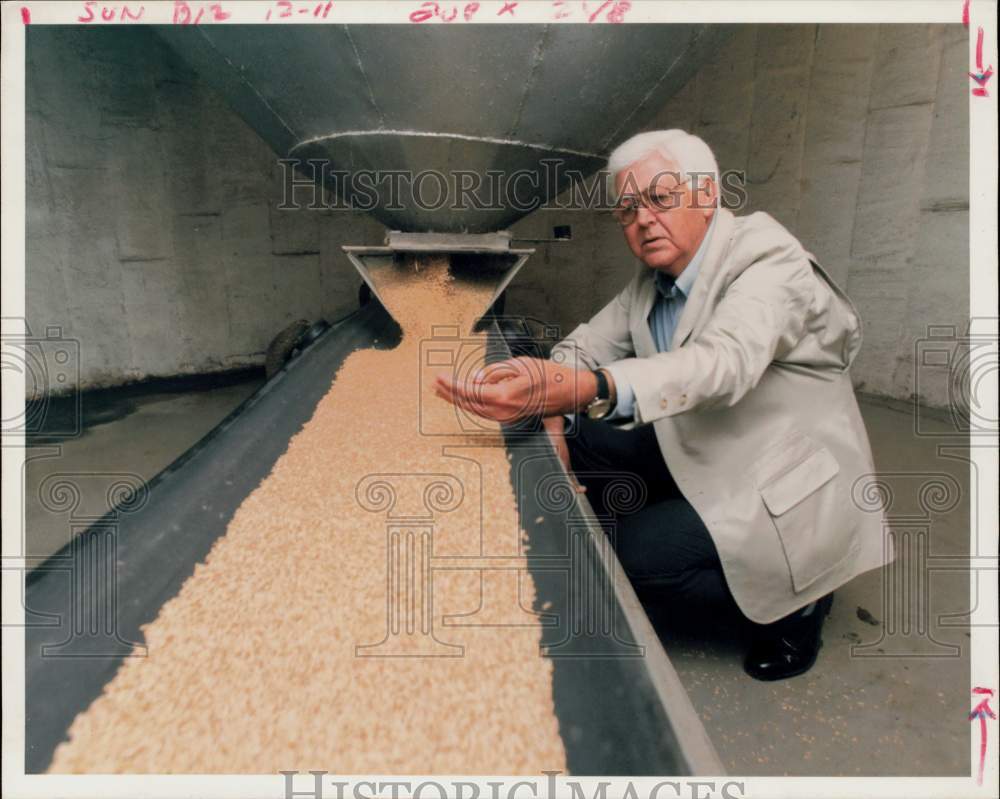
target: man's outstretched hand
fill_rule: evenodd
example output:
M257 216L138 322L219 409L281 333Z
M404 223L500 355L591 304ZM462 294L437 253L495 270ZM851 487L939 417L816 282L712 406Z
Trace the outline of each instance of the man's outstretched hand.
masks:
M453 372L441 372L435 376L434 390L438 396L476 415L502 422L512 422L531 417L550 417L558 414L575 412L593 400L597 392L597 380L593 373L560 365L545 359L518 357L484 367L468 379L458 380Z

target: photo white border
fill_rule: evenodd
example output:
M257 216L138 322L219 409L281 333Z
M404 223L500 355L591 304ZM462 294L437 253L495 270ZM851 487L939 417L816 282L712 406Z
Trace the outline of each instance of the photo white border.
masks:
M22 507L23 436L5 437L2 449L3 598L3 678L2 775L4 796L55 799L62 797L262 797L284 799L284 776L200 775L24 775L24 687ZM2 225L2 316L6 319L25 318L25 40L22 8L29 9L31 24L77 24L85 5L80 2L5 2L2 6L2 43L0 61L2 88ZM671 2L634 0L624 24L652 22L815 23L961 23L962 0L798 0L678 0ZM970 315L979 325L978 332L997 337L997 107L998 79L989 85L989 98L970 98ZM992 721L986 770L981 788L974 782L979 756L979 735L971 735L969 778L771 778L728 776L715 783L741 783L746 799L822 797L993 797L998 778L998 724ZM998 689L998 611L996 583L985 597L971 583L971 684ZM995 442L971 447L970 477L979 518L987 529L980 530L978 557L997 560L998 448ZM325 20L293 19L296 24L405 23L420 0L337 0ZM523 0L517 4L516 18L495 16L504 0L483 0L474 22L452 24L580 23L578 16L554 22L548 0ZM997 3L975 0L969 5L970 31L984 28L984 61L997 69ZM5 370L3 376L2 419L17 418L24 410L24 376ZM275 3L219 0L231 17L219 24L264 24L265 10ZM173 0L140 0L126 5L145 8L141 24L172 24ZM479 784L484 798L490 796L488 782L502 777L439 776L407 779ZM997 405L997 372L992 370L976 395L989 408ZM664 778L628 779L642 796ZM400 781L401 776L336 777L354 784L364 781ZM600 779L574 778L591 796ZM309 790L313 779L306 773L295 781L295 790ZM538 776L538 796L545 796L546 778ZM974 65L975 34L970 35L970 65ZM678 778L690 797L692 779ZM533 780L507 777L508 785ZM191 0L191 7L211 5ZM662 799L676 794L661 790ZM612 783L624 787L625 777Z

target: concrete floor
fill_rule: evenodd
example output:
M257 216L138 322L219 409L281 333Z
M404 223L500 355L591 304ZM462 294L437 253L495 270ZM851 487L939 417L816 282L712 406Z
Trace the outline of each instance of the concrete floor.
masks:
M920 596L900 604L905 610L890 618L883 597L883 572L866 573L838 591L824 634L824 646L818 663L807 675L778 683L756 683L742 673L743 633L725 621L687 625L664 609L651 609L651 617L730 775L872 776L877 775L944 776L969 774L970 760L968 628L941 624L943 616L969 610L968 574L956 571L931 574L923 608L930 621L923 634L913 616ZM254 381L213 390L147 397L135 402L133 413L90 428L78 439L30 449L26 476L27 554L43 558L66 543L72 521L101 516L107 486L124 474L148 481L261 385ZM895 498L890 514L907 516L909 525L920 514L919 489L937 473L952 477L961 497L969 498L968 464L939 454L941 443L961 444L960 439L917 437L910 412L866 401L862 405L880 471L888 472ZM958 501L946 512L925 514L931 556L961 556L969 551L969 503ZM83 497L74 511L54 507L51 492L58 475L74 475ZM913 549L902 548L900 566L920 574L928 573L927 563L914 561ZM947 432L947 423L931 422L931 431Z

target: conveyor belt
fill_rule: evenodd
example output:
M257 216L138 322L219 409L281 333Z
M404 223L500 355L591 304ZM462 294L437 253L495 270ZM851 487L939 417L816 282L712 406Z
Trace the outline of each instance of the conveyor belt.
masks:
M141 626L155 619L161 605L174 595L226 528L235 511L270 471L291 438L311 416L343 360L357 348L394 346L399 329L377 303L370 304L333 328L231 414L221 424L150 483L148 499L131 513L110 513L29 575L26 593L26 772L43 772L76 715L88 707L137 644L141 655ZM546 614L542 643L554 664L554 700L571 774L720 774L722 769L701 724L584 499L571 492L548 440L511 428L505 432L522 523L528 535L528 563L538 590L538 611ZM491 357L505 357L506 346L495 325L491 326Z

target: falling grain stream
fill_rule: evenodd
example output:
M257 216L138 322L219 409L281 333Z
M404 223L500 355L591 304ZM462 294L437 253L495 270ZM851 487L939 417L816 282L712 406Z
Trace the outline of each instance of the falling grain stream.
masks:
M461 425L455 409L433 396L423 356L439 325L467 332L490 298L488 287L453 281L441 256L412 260L379 289L405 335L396 349L355 351L344 363L312 415L259 486L243 502L205 560L143 630L148 656L127 658L101 695L75 719L49 770L53 773L256 773L316 769L343 774L538 774L545 770L565 770L565 755L553 706L551 662L540 656L541 630L532 612L536 592L524 559L525 548L499 428L480 422L474 435ZM453 556L458 569L434 569L429 596L411 592L398 612L389 599L398 588L390 565L402 559L416 574L428 563L427 537L390 534L406 527L432 533L434 562ZM514 569L495 571L459 568L463 558L498 557ZM436 355L471 346L468 335L451 343L434 339ZM428 624L437 639L418 634Z

